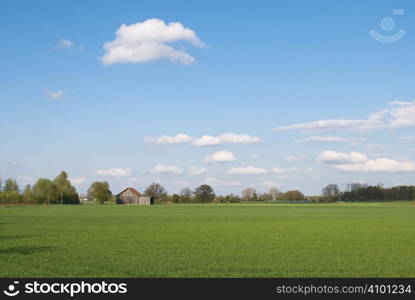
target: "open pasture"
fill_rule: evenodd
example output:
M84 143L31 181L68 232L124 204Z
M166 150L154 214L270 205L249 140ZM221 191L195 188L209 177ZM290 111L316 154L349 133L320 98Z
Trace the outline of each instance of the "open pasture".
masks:
M0 277L415 277L415 204L407 202L389 203L293 204L205 204L139 206L105 205L62 205L15 207L0 207Z

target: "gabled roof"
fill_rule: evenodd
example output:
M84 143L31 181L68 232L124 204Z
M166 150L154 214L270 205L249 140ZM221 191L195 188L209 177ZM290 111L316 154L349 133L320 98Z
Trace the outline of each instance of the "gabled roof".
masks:
M118 196L122 194L123 193L128 190L134 194L134 195L139 196L144 196L144 195L140 193L140 192L133 188L129 187L125 189L115 196Z

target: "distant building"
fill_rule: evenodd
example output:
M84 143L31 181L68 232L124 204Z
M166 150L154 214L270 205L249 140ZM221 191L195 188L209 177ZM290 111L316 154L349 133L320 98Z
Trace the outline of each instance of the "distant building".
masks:
M150 205L154 204L154 199L146 195L142 194L135 189L130 187L128 187L118 194L116 196L116 203L119 204L124 204L145 205Z

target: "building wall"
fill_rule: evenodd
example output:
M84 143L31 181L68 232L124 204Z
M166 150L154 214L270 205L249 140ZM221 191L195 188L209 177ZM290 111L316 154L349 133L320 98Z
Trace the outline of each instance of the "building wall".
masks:
M151 204L150 197L146 196L138 196L129 190L127 190L120 195L118 195L116 200L117 204L132 204L145 205L149 205Z

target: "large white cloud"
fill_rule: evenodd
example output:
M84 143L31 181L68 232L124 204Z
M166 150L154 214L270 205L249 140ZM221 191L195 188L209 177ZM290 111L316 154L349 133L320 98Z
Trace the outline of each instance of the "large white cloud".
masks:
M95 174L100 176L117 177L123 177L130 176L131 174L131 170L127 168L123 169L124 168L111 168L109 169L101 169L96 171Z
M364 162L368 160L368 157L364 154L357 152L352 152L348 153L332 151L326 150L327 151L322 151L319 156L319 159L321 162L333 164L350 163L359 163Z
M169 166L160 164L156 164L153 168L150 169L150 173L157 174L173 174L171 175L177 174L181 174L184 172L182 168L175 166Z
M149 19L145 21L129 25L124 24L115 32L116 37L114 41L104 43L105 54L100 59L104 65L109 65L117 63L142 63L162 59L166 59L173 62L178 62L184 64L189 64L195 61L193 57L184 51L176 49L170 44L179 41L189 42L196 47L203 47L204 45L193 30L185 27L179 22L166 23L162 20L158 19Z
M236 160L235 155L230 151L222 150L224 151L219 151L212 153L212 154L205 157L205 162L209 163L216 162L227 162Z
M206 146L214 146L228 144L250 144L261 143L262 141L259 137L253 136L246 134L224 133L217 136L204 135L199 138L195 138L183 133L181 133L174 136L164 135L157 138L151 138L146 140L149 142L160 145L176 144L189 143L195 146L201 147Z
M305 133L318 132L356 131L361 132L365 132L389 128L398 128L402 127L415 126L415 101L409 102L396 101L389 103L390 106L380 111L370 114L368 118L364 119L332 119L309 122L276 127L274 130L292 130Z
M384 172L388 173L407 172L415 172L415 162L411 161L400 161L392 159L384 158L379 158L367 161L362 163L348 164L344 164L334 165L335 168L343 171L352 172Z

